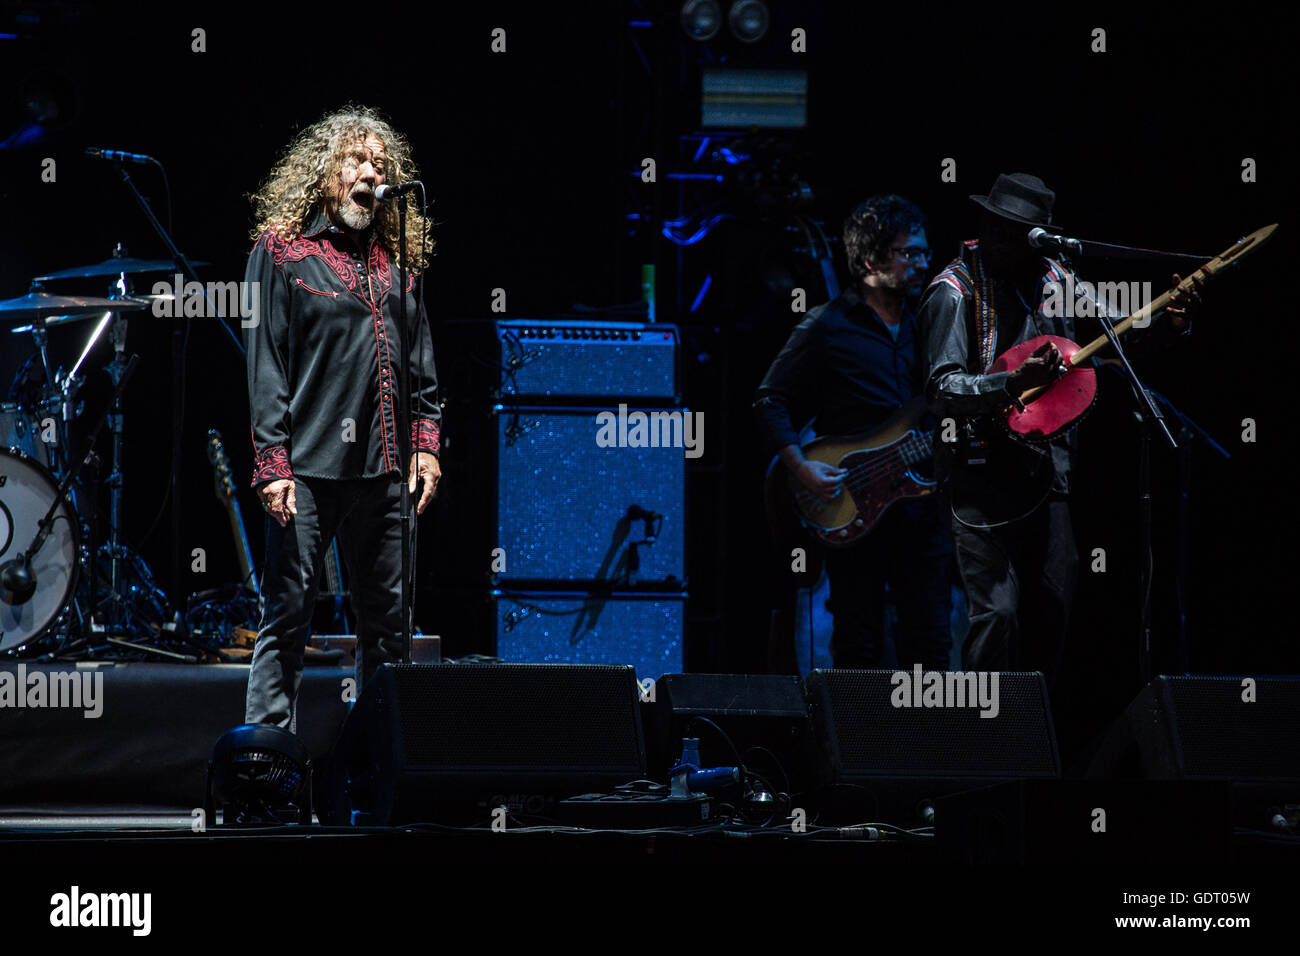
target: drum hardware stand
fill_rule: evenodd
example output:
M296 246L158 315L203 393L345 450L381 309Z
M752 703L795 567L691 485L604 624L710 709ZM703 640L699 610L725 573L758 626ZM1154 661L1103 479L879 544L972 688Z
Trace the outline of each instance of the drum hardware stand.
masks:
M111 606L106 613L106 625L125 625L125 616L121 613L125 578L122 567L125 552L122 542L122 504L124 489L122 462L124 423L122 400L123 390L117 387L123 380L129 364L125 357L127 322L115 312L110 331L115 356L106 368L114 387L114 398L108 418L112 439L108 483L110 504L109 509L108 540L110 595ZM124 277L117 283L123 294L129 294Z
M106 328L110 329L115 355L107 370L115 390L108 421L113 438L108 485L110 492L110 511L108 553L110 564L110 592L113 603L108 612L108 627L124 624L119 614L125 578L122 572L121 521L122 480L121 463L123 420L120 384L126 364L124 354L127 322L119 312L105 314L90 335L74 368L67 375L57 374L54 380L60 391L59 408L60 441L68 450L51 456L52 470L61 475L68 469L70 427L75 415L75 396L82 383L77 373ZM97 568L99 544L96 532L101 459L91 449L85 463L91 477L83 496L87 499L88 506L80 509L75 488L71 495L75 510L83 514L89 545L87 556L87 607L83 624L92 634L105 631L97 614L99 604ZM125 276L121 276L112 286L110 297L130 295ZM44 341L48 331L39 320L32 329L44 358Z
M89 631L100 636L111 630L122 632L131 630L124 602L128 585L124 566L127 550L123 543L122 507L124 494L124 474L122 468L123 439L125 418L122 400L123 390L116 387L122 382L128 364L125 351L128 323L122 312L107 313L92 332L73 371L64 382L73 381L79 368L107 328L114 352L113 360L105 367L115 391L108 420L109 429L113 434L107 481L109 492L109 511L107 553L109 568L107 602L98 599L99 581L96 572L98 543L93 543L88 566ZM133 289L127 276L124 272L110 286L109 298L131 298ZM91 529L88 539L94 542L98 494L97 489L91 492L88 522ZM121 259L127 252L119 242L112 255ZM99 458L91 463L97 481ZM65 399L64 418L69 419L70 408Z
M59 374L51 371L48 354L48 332L44 317L37 317L32 323L31 332L41 359L45 380L45 386L35 423L39 432L42 420L41 416L48 410L48 389L52 386L58 387L67 395L69 390L60 383ZM66 415L60 414L56 420L56 435L55 448L50 452L49 459L51 470L57 473L67 470L67 462L64 456L68 437L68 423ZM33 291L39 291L39 283L33 283Z
M126 323L119 313L147 309L149 302L130 298L130 275L175 269L176 260L131 260L119 242L109 260L36 278L27 297L0 302L0 313L33 320L13 332L31 332L37 349L23 367L25 395L14 406L21 428L45 440L34 446L34 455L46 471L51 487L68 478L60 497L58 516L77 525L81 544L70 558L82 582L69 585L71 594L42 631L56 647L48 656L61 656L75 646L82 654L94 650L111 629L116 637L147 641L162 628L161 638L178 629L166 595L155 586L148 564L126 545L123 524L122 436L125 420L120 388L124 383ZM108 456L102 461L87 448L88 460L72 470L81 453L72 440L72 422L80 416L82 403L76 398L85 381L80 371L109 326L116 354L108 371L116 391L95 432L98 437L106 418L115 434L110 472L105 473ZM53 371L48 345L49 327L99 315L71 372ZM97 276L113 277L109 298L52 295L43 291L43 282ZM0 566L6 586L16 584L30 599L34 550ZM109 479L111 536L101 529L98 489L104 478ZM112 592L112 605L106 609L100 601L105 589ZM52 535L53 522L38 531Z
M92 502L91 513L85 523L88 546L84 560L87 567L87 612L85 626L93 633L96 628L96 606L97 556L99 545L97 534L97 526L94 503L98 501L98 492L101 461L92 448L86 455L86 466L89 476L87 487L89 501Z
M106 640L113 645L140 652L153 654L171 660L187 663L199 663L203 658L196 656L183 654L148 645L132 642L121 638L107 637Z
M31 543L11 561L0 567L0 578L6 591L10 592L13 597L12 603L21 604L30 599L38 584L30 569L31 558L37 554L47 538L56 513L66 497L72 485L92 459L89 451L77 465L65 473L50 505L38 524L36 533ZM120 381L115 388L114 401L118 400L138 361L138 356L132 355ZM88 440L88 449L92 449L106 422L109 409L105 408L101 413Z

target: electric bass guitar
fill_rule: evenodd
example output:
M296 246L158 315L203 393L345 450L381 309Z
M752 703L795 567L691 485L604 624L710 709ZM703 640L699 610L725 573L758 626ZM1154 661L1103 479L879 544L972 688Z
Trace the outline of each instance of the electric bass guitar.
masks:
M802 447L805 458L847 470L835 497L827 501L801 483L776 456L767 469L765 492L769 516L777 535L789 525L787 517L792 513L807 532L825 544L836 547L850 546L865 537L877 524L887 509L898 500L921 498L934 492L937 483L927 476L933 449L933 434L921 427L926 410L923 398L915 398L901 408L876 430L855 436L819 437Z

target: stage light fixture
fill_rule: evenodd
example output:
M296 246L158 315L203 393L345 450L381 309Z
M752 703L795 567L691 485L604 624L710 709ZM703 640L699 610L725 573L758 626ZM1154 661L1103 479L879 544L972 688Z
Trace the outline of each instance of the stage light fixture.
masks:
M297 822L310 825L312 819L310 755L301 740L289 731L268 724L244 724L229 730L217 741L209 762L204 806L207 822L216 826L216 809L222 808L222 825L279 825Z
M787 70L706 68L701 73L701 125L707 129L742 129L752 127L775 129L803 129L807 122L808 77L805 71Z
M738 40L745 43L756 43L765 36L769 28L770 16L767 6L759 0L737 0L730 8L728 18L731 31Z
M717 0L688 0L682 5L680 18L682 26L688 37L699 42L704 42L713 38L720 31L722 20L721 8Z

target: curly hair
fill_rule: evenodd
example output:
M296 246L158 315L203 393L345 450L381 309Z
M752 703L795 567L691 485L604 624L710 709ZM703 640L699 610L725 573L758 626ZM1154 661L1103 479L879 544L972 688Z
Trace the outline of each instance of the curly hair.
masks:
M350 104L325 116L296 135L259 188L249 196L253 204L255 224L249 235L254 242L269 229L282 241L291 241L300 235L313 208L323 208L338 188L343 159L358 140L372 134L385 144L386 183L394 186L420 177L407 139L376 111L366 106ZM408 266L415 275L426 269L434 244L429 221L414 209L408 211L406 223ZM375 237L392 255L397 255L399 234L398 215L395 205L379 205L374 214Z
M855 282L865 274L864 260L876 265L887 260L891 244L900 232L911 233L926 228L926 217L919 207L898 195L882 195L870 198L856 206L844 223L843 240L849 270Z

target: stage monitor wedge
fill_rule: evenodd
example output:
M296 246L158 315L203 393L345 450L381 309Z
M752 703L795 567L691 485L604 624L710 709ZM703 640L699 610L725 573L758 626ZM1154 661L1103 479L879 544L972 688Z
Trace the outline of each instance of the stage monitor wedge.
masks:
M504 806L509 814L548 818L557 800L583 793L604 792L645 776L645 753L637 701L639 694L632 667L531 664L446 663L433 665L391 664L382 666L363 691L346 722L326 773L326 794L317 803L322 819L334 824L382 825L417 822L491 822L493 809Z
M936 796L1003 781L1060 778L1060 763L1044 679L1040 672L924 672L918 685L918 671L862 670L814 670L803 679L805 692L819 751L818 777L824 789L826 815L861 820L863 812L878 820L912 827L922 823Z

